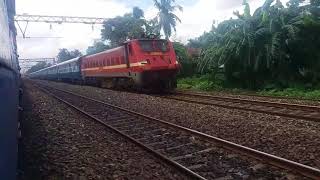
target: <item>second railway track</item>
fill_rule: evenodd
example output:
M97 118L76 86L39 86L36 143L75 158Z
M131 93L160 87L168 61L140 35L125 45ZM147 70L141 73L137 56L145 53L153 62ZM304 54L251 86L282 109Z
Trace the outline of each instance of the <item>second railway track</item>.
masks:
M268 114L286 117L306 120L320 122L320 106L313 106L296 104L282 103L265 101L244 99L240 98L226 97L217 96L201 94L197 93L186 93L178 92L170 95L161 96L159 97L170 99L192 103L195 103L205 105L209 105L221 107L225 108L242 110Z
M147 116L116 106L97 100L76 94L72 92L41 85L44 90L60 100L88 116L123 135L136 143L187 174L192 178L205 179L213 179L221 177L231 177L237 179L243 179L247 178L251 179L264 178L271 179L284 177L288 173L296 173L312 179L316 179L320 178L320 170L291 161L246 147L215 137L200 132ZM256 170L262 164L268 164L273 166L266 166L264 165Z

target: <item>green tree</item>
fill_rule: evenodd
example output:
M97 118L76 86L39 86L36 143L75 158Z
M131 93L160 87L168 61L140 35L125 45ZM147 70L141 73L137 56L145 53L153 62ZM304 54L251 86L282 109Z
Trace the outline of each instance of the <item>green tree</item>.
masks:
M144 36L146 32L145 28L146 24L146 20L142 18L143 16L143 11L135 6L132 13L125 14L124 16L119 16L108 20L104 22L103 27L102 31L101 29L101 34L102 40L106 40L110 41L110 43L111 47L115 47L130 39L140 38Z
M134 18L139 19L144 17L144 11L138 7L134 7L132 11L132 14Z
M306 0L290 0L287 2L287 6L290 8L298 8L300 4L304 2Z
M38 63L30 68L31 69L28 69L26 73L29 74L33 72L36 72L37 71L48 67L52 65L49 63L44 62L40 62Z
M272 84L279 87L289 87L295 84L310 84L314 87L320 83L319 73L320 67L320 60L319 29L320 20L317 11L318 6L311 2L311 5L303 5L301 0L293 0L289 1L288 8L284 7L280 0L266 0L262 7L258 8L251 16L249 4L244 0L244 13L234 12L237 18L224 21L218 25L218 27L213 26L211 32L206 32L201 36L188 42L190 47L200 47L204 50L198 64L198 68L202 73L215 72L223 68L227 83L246 88L260 88Z
M155 7L159 10L159 12L157 16L157 21L159 25L160 30L164 30L163 31L165 35L166 39L169 39L172 34L172 28L175 32L176 30L177 21L178 22L182 23L178 16L174 14L174 11L177 9L181 11L184 9L180 6L173 3L175 3L175 0L154 0Z
M62 62L78 57L82 56L82 53L78 50L76 49L72 51L67 50L69 49L63 48L61 49L60 49L58 54L57 57L58 62Z
M89 46L86 51L87 55L89 55L97 53L104 51L111 48L109 47L111 46L107 45L101 41L95 41L93 45L94 46Z
M189 56L187 52L187 51L186 47L182 44L178 42L174 42L173 44L174 48L178 61L179 62L181 66L181 70L179 76L182 77L193 75L196 71L196 65Z

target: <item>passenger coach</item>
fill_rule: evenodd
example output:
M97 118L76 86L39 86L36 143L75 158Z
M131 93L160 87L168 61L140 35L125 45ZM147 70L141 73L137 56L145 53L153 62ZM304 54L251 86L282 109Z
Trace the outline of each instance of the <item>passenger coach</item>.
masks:
M16 29L14 24L15 6L15 0L0 0L0 179L7 180L12 180L16 179L18 140L20 133L19 116L18 118L20 102L19 101L22 91L19 90L21 86L20 75L20 69L17 56L16 35Z

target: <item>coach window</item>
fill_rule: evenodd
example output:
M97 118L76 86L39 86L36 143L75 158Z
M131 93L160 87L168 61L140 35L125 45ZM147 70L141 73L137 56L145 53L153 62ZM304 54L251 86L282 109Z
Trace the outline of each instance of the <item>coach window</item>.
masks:
M120 64L119 57L117 57L116 60L116 64L119 65Z

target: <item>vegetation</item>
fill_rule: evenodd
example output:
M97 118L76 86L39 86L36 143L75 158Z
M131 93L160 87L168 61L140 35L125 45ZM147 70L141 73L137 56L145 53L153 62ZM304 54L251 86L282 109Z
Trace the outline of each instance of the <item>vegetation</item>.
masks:
M57 54L57 59L58 63L62 62L78 57L82 56L82 53L78 50L77 49L72 51L67 50L69 49L64 48L62 49L60 49L58 55Z
M236 19L231 19L224 21L217 26L213 26L211 31L204 34L198 38L189 41L188 46L202 48L203 52L198 64L198 72L202 74L210 74L213 79L223 71L224 79L223 86L254 89L271 89L278 88L283 89L297 86L301 86L306 89L319 87L320 83L320 38L319 1L311 1L311 4L301 5L304 0L290 0L286 9L280 0L266 0L263 6L258 8L251 16L249 4L244 0L244 13L234 12Z
M308 90L296 88L286 88L288 89L279 90L275 89L271 90L267 90L259 91L258 94L261 95L273 96L278 97L282 97L297 98L311 100L319 100L320 98L320 90Z
M320 90L314 89L306 89L302 87L297 87L281 89L273 88L275 89L266 89L255 91L254 92L243 89L233 88L224 88L224 84L223 86L224 81L221 79L212 78L211 75L207 74L205 75L196 75L191 77L181 78L178 79L178 88L181 89L185 90L206 91L219 91L228 92L234 94L253 94L270 96L279 97L283 97L303 99L310 100L320 100Z
M101 52L105 50L110 49L110 46L101 41L95 41L93 45L94 46L89 46L87 50L86 51L87 55L89 55Z
M82 53L78 50L76 49L72 51L67 50L69 49L64 48L62 49L60 49L58 54L57 57L57 61L58 63L62 62L78 57L82 56ZM26 71L26 74L31 74L29 73L35 72L42 69L49 67L53 64L45 62L44 62L39 62Z
M103 27L101 31L101 40L97 41L92 46L88 47L87 52L89 54L97 53L110 48L116 47L120 45L124 42L130 39L144 38L152 35L157 38L161 38L161 29L168 40L172 34L172 30L176 31L176 26L177 22L181 22L179 18L173 13L177 9L182 10L182 7L176 4L175 5L175 0L159 0L161 1L154 0L155 5L159 11L158 16L150 20L145 19L144 15L144 11L138 7L133 7L132 12L124 15L115 17L104 22ZM107 44L103 42L108 42Z
M115 47L120 45L124 42L130 39L137 38L141 38L147 33L145 28L143 27L147 26L148 22L144 19L144 12L140 9L138 7L134 7L132 13L128 13L123 16L119 16L108 20L104 22L102 31L101 32L101 39L104 41L109 41L111 47Z
M177 22L181 22L181 21L178 16L175 15L174 12L177 9L181 11L184 9L180 6L173 3L175 3L175 0L163 0L157 1L159 0L154 0L155 6L159 11L158 15L155 19L156 22L158 22L158 26L159 30L163 30L164 33L167 40L172 34L172 28L175 32L176 30L176 26Z
M52 65L49 63L44 62L40 62L38 63L30 68L31 69L28 69L26 73L29 74L37 71L48 67Z
M196 75L191 77L179 78L178 81L178 88L180 89L199 90L203 91L222 90L223 88L221 84L221 81L215 79L209 74L205 74L207 75Z
M196 73L197 65L195 61L188 55L186 47L181 43L177 42L175 42L173 43L176 55L179 62L181 66L181 69L179 75L180 78L183 77L191 76Z

